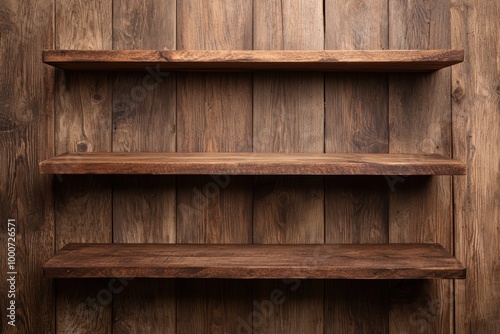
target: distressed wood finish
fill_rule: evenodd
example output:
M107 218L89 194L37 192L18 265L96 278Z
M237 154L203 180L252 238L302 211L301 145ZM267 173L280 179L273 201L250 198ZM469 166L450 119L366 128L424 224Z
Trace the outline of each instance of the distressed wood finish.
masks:
M251 152L251 100L252 92L250 75L233 73L203 74L178 73L177 86L177 152ZM206 177L177 177L177 242L186 243L251 243L251 186L246 178ZM227 1L177 0L177 50L243 50L252 48L251 2L244 0L233 0L229 5ZM183 280L177 283L177 333L222 333L237 332L237 319L251 314L251 282Z
M176 152L176 83L175 76L167 72L162 74L154 65L146 72L116 73L114 77L113 98L113 152ZM157 177L143 176L125 177L115 176L114 180L113 193L113 241L117 243L171 243L176 241L176 194L174 177ZM115 295L113 333L175 333L176 303L174 281L136 279L132 282L120 282L116 284L122 291ZM139 49L144 48L175 49L176 35L175 1L168 1L157 3L139 0L115 1L113 3L113 49Z
M0 275L0 332L5 334L26 333L52 333L55 327L54 309L55 305L53 284L42 277L42 265L54 254L54 201L52 189L52 178L39 175L36 170L38 161L54 155L53 113L54 71L45 67L40 61L40 51L45 48L53 48L54 0L31 1L7 0L0 3L0 66L2 70L0 77L0 243L0 267L2 271ZM16 311L15 327L11 325L9 316L11 282L7 281L12 276L6 272L17 272L15 283L16 287L15 305ZM15 243L15 269L9 268L9 250ZM11 239L13 226L8 224L8 219L15 219L15 242Z
M173 278L306 278L314 279L330 278L382 279L391 278L407 279L412 278L465 278L465 268L441 246L437 244L375 244L291 245L194 245L150 244L68 244L57 255L49 260L44 267L45 276L61 278L92 277L150 277Z
M253 101L253 152L283 152L324 153L324 74L317 73L255 73L254 78ZM253 243L260 244L324 243L324 188L323 177L263 177L255 179L253 213ZM324 54L323 2L319 0L280 1L276 0L269 1L255 0L254 5L253 21L255 54L282 54L287 61L293 61L292 55L299 52L289 50L304 50L303 55ZM285 302L273 306L277 309L270 314L253 318L252 328L254 333L316 333L323 327L323 282L301 281L296 290L291 291L286 281L257 281L254 286L254 297L257 302L268 300L273 291L281 291L286 298ZM262 312L254 302L254 314ZM301 68L312 69L315 64ZM277 69L283 66L272 66Z
M41 278L43 264L51 253L68 242L111 241L111 183L109 177L37 176L35 163L68 151L137 151L160 144L152 141L164 116L146 108L170 105L169 97L148 98L137 113L121 115L111 99L141 81L147 72L139 71L114 75L64 73L42 64L41 49L112 49L111 30L129 49L142 48L164 49L164 44L147 45L178 32L171 28L177 12L164 13L163 8L177 1L155 2L153 11L148 1L113 1L115 20L111 20L111 0L29 1L4 0L0 5L0 63L4 70L0 79L0 214L0 246L6 246L6 219L17 218L17 328L8 327L5 311L7 281L0 281L0 333L138 332L137 316L120 309L127 298L132 309L158 309L151 317L162 316L157 290L153 296L143 285L168 284L173 280L138 279L130 282L121 293L113 294L118 318L112 318L110 308L86 300L105 296L99 292L120 287L119 280L80 279L54 280ZM387 306L376 303L386 295L385 284L391 284L390 307L391 332L500 333L498 268L499 236L497 223L500 219L498 200L499 164L498 61L498 1L452 0L452 29L450 34L445 11L433 9L446 2L417 0L393 2L391 6L406 9L393 11L389 32L382 31L386 18L379 7L385 1L325 1L326 47L385 49L384 36L391 34L392 48L438 48L450 45L427 43L438 36L451 35L454 49L466 49L466 63L452 68L451 89L440 90L432 74L392 76L391 90L406 91L399 99L392 98L388 106L399 113L391 118L391 148L403 135L408 138L397 152L423 153L436 152L451 157L449 146L431 150L439 135L449 138L449 118L434 117L453 108L453 155L468 164L468 175L453 178L454 241L449 238L458 256L469 268L469 280L455 282L455 299L442 288L437 294L434 286L451 283L431 280L373 281L333 281L325 288L326 310L308 319L319 322L319 330L303 331L328 333L389 332L383 324L389 321ZM380 221L385 199L374 195L384 184L391 192L391 230L403 231L400 240L432 241L451 220L452 209L441 203L450 195L440 196L450 186L439 181L447 178L393 178L357 177L328 178L327 189L335 186L337 201L333 204L326 193L326 242L377 242L383 239ZM280 314L273 326L255 314L255 332L298 332L304 327L281 321L315 308L315 298L309 298L302 281L288 279L277 286L268 281L254 300L247 296L248 310L227 316L238 323L227 326L223 317L227 299L231 308L240 297L232 291L244 289L245 280L211 280L209 285L188 282L180 293L186 313L180 320L196 322L190 327L180 322L183 332L233 332L236 325L246 333L252 326L252 304L268 318ZM330 74L326 74L326 137L331 136L338 152L384 153L384 130L378 126L386 74ZM167 207L146 204L166 195L153 189L170 178L125 176L128 183L115 182L115 223L120 215L119 203L133 203L137 210L129 220L167 215ZM186 19L190 26L183 39L198 35L225 41L249 37L239 27L252 15L247 7L229 20L216 15L234 6L230 0L210 8L205 18ZM297 1L268 1L294 19L282 21L280 15L268 15L264 34L285 43L292 39L282 31L299 29L300 18L311 18ZM122 237L137 241L163 239L167 232L138 224ZM265 201L266 194L276 188L272 177L257 180L255 199ZM345 97L340 88L335 97L337 105L351 103L347 113L335 112L329 95L337 84L345 88ZM329 118L343 124L360 124L359 132L330 124ZM357 118L362 105L369 105L371 114L363 120ZM200 12L207 8L200 0L185 12ZM210 235L224 235L226 225L205 231ZM115 141L110 135L112 127L111 108L118 128ZM303 74L293 73L282 80L298 82ZM280 297L278 306L268 308L271 296ZM55 119L52 98L55 88L57 96ZM144 317L144 332L154 320ZM59 139L56 148L53 139L54 125ZM266 208L274 212L285 206L273 205ZM194 229L189 240L204 234ZM1 253L0 268L5 268L6 257ZM147 135L138 141L133 134L140 132ZM147 122L151 128L151 134L142 132ZM311 40L324 38L322 34L311 34ZM231 228L226 240L233 240L235 233ZM173 321L156 317L157 324ZM204 114L185 109L197 118ZM427 200L428 192L441 189ZM415 42L392 46L402 40ZM151 37L136 35L147 30ZM161 223L151 219L150 224L158 227ZM236 102L228 108L237 113ZM426 128L431 135L419 136ZM203 110L214 108L210 101ZM58 223L53 227L55 209ZM248 193L242 186L239 195ZM200 141L212 140L210 134ZM283 208L282 216L291 212ZM163 142L166 152L170 143ZM215 25L210 20L223 21ZM160 118L140 118L155 115ZM335 221L342 230L333 227Z
M449 299L455 303L455 332L484 333L500 333L500 278L500 264L499 260L500 248L500 192L499 188L500 182L500 77L498 32L500 28L500 5L498 1L462 0L452 0L452 45L468 49L465 64L452 69L453 101L453 154L465 161L470 167L466 178L454 178L454 204L455 240L454 244L457 257L467 265L470 274L467 281L455 283L455 299Z
M323 154L313 153L83 153L71 153L48 159L40 164L40 173L51 174L194 174L208 175L213 174L250 175L403 175L438 175L465 174L465 164L457 160L451 159L435 154L374 154L352 153Z
M369 74L336 73L327 75L325 79L325 153L387 153L389 137L388 124L388 90L387 73ZM326 179L325 194L325 243L386 243L388 239L388 186L384 177L331 177ZM388 283L384 281L359 281L342 280L327 282L325 290L325 333L388 333ZM325 4L326 49L335 49L372 50L388 48L388 2L384 0L342 2L333 0L327 0ZM362 322L348 319L366 319Z
M71 73L58 71L56 75L55 112L55 146L56 154L71 152L111 151L111 77L107 74L93 74ZM78 176L65 176L55 178L56 250L71 242L111 242L112 220L112 200L111 181L110 177ZM55 25L56 49L111 49L111 22L112 4L111 0L96 0L90 1L71 0L56 2ZM63 281L57 282L56 307L57 332L68 333L110 332L112 327L111 310L109 302L88 303L88 298L96 298L98 292L106 288L107 281L82 281L73 282Z
M44 62L62 69L73 70L143 70L146 66L154 67L158 65L164 70L274 70L351 71L372 71L377 72L396 71L435 71L463 61L463 50L393 50L389 51L373 50L343 51L345 50L311 51L276 50L272 51L254 50L226 50L214 51L208 50L188 51L184 50L172 51L126 50L91 51L77 50L46 50L43 55ZM320 34L324 34L318 21L311 34L315 34L315 38L305 39L300 43L294 43L286 42L273 35L273 30L260 30L259 27L276 28L269 26L270 22L260 22L263 26L256 26L255 30L263 37L256 37L255 47L260 49L269 48L286 47L296 49L308 49L307 44L316 43L323 44L321 40L316 38ZM311 20L297 11L295 21L299 21L301 25L311 24ZM293 15L292 9L287 13L277 13L281 10L275 7L270 10L279 15ZM309 12L316 3L311 2L305 10ZM256 3L256 10L264 6ZM257 17L260 21L270 19ZM302 39L302 34L295 37Z
M17 218L17 320L15 329L6 324L6 280L0 280L0 333L109 333L150 331L178 320L179 333L237 332L337 333L500 333L498 286L499 221L498 38L500 8L495 0L451 0L452 30L448 26L448 9L438 9L449 1L325 0L325 49L447 48L450 44L435 42L452 36L452 49L466 49L465 64L453 66L451 79L446 69L437 73L389 76L384 73L326 73L325 152L387 153L380 117L388 106L394 112L390 118L391 153L437 153L467 162L467 176L455 176L453 192L449 194L449 177L327 177L325 241L340 242L383 242L386 204L381 188L390 189L391 241L441 241L449 251L453 244L459 260L468 266L468 280L443 283L435 280L335 280L326 282L324 293L325 310L318 311L315 294L311 297L303 281L262 282L251 300L252 284L245 280L207 280L207 283L178 279L179 319L157 318L164 315L160 294L152 285L164 286L174 281L169 279L135 279L120 290L121 279L42 279L42 265L51 253L69 242L112 241L113 226L111 224L114 209L116 226L147 217L149 220L115 231L115 240L170 242L172 228L153 218L174 219L169 207L157 204L167 194L157 189L170 186L170 176L114 176L114 186L108 176L37 176L36 163L65 152L160 151L160 144L155 139L172 136L176 129L162 127L159 109L171 103L170 92L148 91L144 106L129 106L127 112L115 104L121 93L141 83L147 72L104 74L63 72L42 64L41 49L118 49L111 37L129 49L149 48L158 50L176 47L156 43L175 33L180 40L199 40L198 49L237 40L251 48L250 1L235 15L219 14L236 10L241 1L156 1L153 10L148 1L4 1L0 4L0 62L4 70L0 79L0 245L6 245L6 219ZM244 77L233 72L205 104L198 102L205 115L198 111L189 141L194 143L209 142L212 149L225 141L211 134L213 125L227 124L225 130L235 146L248 153L253 146L233 138L248 138L230 124L247 124L252 132L251 117L216 116L229 95L228 113L238 113L253 100L225 89ZM323 34L309 34L301 1L261 1L283 15L266 14L266 23L255 28L263 31L260 41L285 45L292 40L307 40L303 36L290 36L287 31L309 36L307 43L322 41ZM183 239L197 242L231 242L239 235L252 239L251 227L242 234L230 221L197 230L198 224L186 224ZM208 204L219 219L219 204L247 194L244 186L207 204L194 187L203 193L204 186L241 182L240 176L195 182L188 177L177 188L193 192L194 201L185 201L196 209ZM306 96L314 73L272 73L285 81L276 99L294 99L288 92L293 82L303 79ZM296 216L288 204L296 200L285 195L300 187L286 182L293 178L285 177L281 201L265 208L271 213ZM264 200L276 186L275 177L260 178L255 185L255 201ZM164 7L176 2L187 4L185 22L172 29L175 11L164 13ZM96 303L112 286L116 318L112 317L111 307ZM288 129L272 129L279 141L297 141L304 145L301 138L282 139ZM384 107L386 78L390 77L391 101ZM248 307L238 314L226 311L243 300ZM185 101L206 83L184 89ZM382 6L390 5L389 31L382 30L387 22ZM298 232L298 238L310 238L308 228ZM137 214L128 216L116 209L126 207ZM450 107L453 108L453 136L450 136ZM168 151L171 142L163 139L161 151ZM266 309L272 295L279 304ZM453 211L445 202L454 194ZM0 254L0 269L6 266L6 257ZM311 321L325 325L316 331ZM455 285L455 299L447 287ZM251 313L264 310L264 318ZM388 304L386 285L391 286ZM54 118L54 88L57 116ZM450 230L452 212L455 226ZM205 87L214 87L209 79Z
M390 75L389 85L390 95L389 105L390 143L389 153L434 153L451 156L450 70L446 69L429 75ZM395 186L395 191L390 193L389 230L389 242L438 242L447 249L452 250L453 217L451 177L443 177L430 178L426 181L401 179ZM452 296L452 283L446 280L426 283L421 289L416 285L396 285L391 290L391 302L389 319L391 332L400 332L408 330L430 333L446 333L453 330L453 304L448 302ZM445 48L450 47L450 5L448 0L432 1L419 0L411 2L389 1L390 49L422 49ZM429 317L422 315L422 305L436 305L440 306L429 309ZM419 297L408 302L408 290L413 290Z

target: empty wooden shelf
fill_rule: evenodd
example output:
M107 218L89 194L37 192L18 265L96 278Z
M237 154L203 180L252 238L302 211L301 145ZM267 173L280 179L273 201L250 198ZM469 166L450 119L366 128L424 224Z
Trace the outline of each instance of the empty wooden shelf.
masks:
M68 153L47 160L40 163L40 173L45 174L185 174L217 174L240 175L442 175L465 174L465 164L459 161L436 155L390 154L317 154L295 153Z
M148 67L158 67L163 70L173 71L192 70L224 71L273 70L341 71L357 71L396 72L433 71L462 62L464 58L464 50L359 50L301 51L278 51L256 50L213 51L199 50L195 51L181 50L162 51L148 50L45 50L43 54L43 62L62 69L73 70L143 70Z
M45 264L44 273L45 277L62 278L135 277L160 278L209 278L254 279L296 278L313 279L433 279L437 278L456 279L465 278L466 270L464 266L439 244L360 244L314 245L220 245L140 244L69 244Z

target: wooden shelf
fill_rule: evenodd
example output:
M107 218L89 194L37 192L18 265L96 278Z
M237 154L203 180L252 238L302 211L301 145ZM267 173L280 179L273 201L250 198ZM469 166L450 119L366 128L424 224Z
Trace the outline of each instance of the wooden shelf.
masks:
M43 52L43 61L53 66L68 70L143 70L148 67L159 67L164 70L174 71L193 70L221 71L276 70L338 71L412 72L421 71L435 71L462 62L464 58L464 50L393 50L385 51L381 50L345 51L341 50L321 51L270 51L258 50L236 51L191 51L181 50L177 51L129 50L47 50Z
M368 244L310 245L205 245L149 244L69 244L45 264L44 273L45 277L62 278L135 277L160 278L210 278L255 279L291 278L318 279L433 279L437 278L456 279L464 279L466 274L466 268L439 244Z
M193 174L264 175L448 175L465 174L465 164L459 161L436 155L386 154L319 154L291 153L287 154L273 153L69 153L46 160L40 163L40 173L45 174L167 174L172 175Z

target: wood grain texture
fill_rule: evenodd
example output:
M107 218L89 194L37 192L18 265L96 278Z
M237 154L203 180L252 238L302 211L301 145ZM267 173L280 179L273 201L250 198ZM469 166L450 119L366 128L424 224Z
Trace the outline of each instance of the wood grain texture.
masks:
M317 43L322 44L317 31L309 31L311 39L305 39L301 42L291 44L290 40L279 40L279 36L275 36L272 30L259 31L260 27L265 27L265 23L261 22L255 28L257 33L263 36L267 36L269 40L255 41L255 47L260 49L273 48L283 48L286 44L288 48L297 50L275 50L271 51L257 50L222 50L218 51L208 50L175 50L165 51L143 50L118 50L96 51L74 50L46 50L43 54L44 63L66 70L142 70L146 67L159 67L164 70L180 71L191 70L212 70L216 71L233 70L273 70L343 71L404 72L435 71L463 61L463 50L393 50L389 51L373 50L352 50L304 51L311 48L306 44ZM303 24L311 24L310 18L304 16L304 19L291 18L287 25L294 26L297 20ZM266 8L281 18L280 8L267 4L272 9ZM303 11L312 10L317 11L312 16L323 15L314 8L304 8ZM315 29L323 35L322 27L316 23ZM300 14L290 9L287 14ZM268 20L271 15L267 16L258 20ZM316 2L311 2L305 5L311 7ZM256 4L258 11L264 5ZM293 29L301 29L296 25Z
M437 244L380 244L288 245L221 245L123 244L68 244L44 265L44 272L47 277L69 278L84 277L140 277L187 278L339 278L377 279L386 278L465 278L465 268L441 246Z
M450 71L446 69L436 73L418 76L390 74L389 84L390 98L389 103L390 153L436 153L451 157ZM438 242L447 249L452 250L453 217L451 177L436 177L423 182L416 180L404 180L396 186L396 190L390 194L389 235L389 242ZM408 2L389 1L389 45L391 49L421 49L448 48L450 44L450 3L446 0L431 2L420 0ZM396 288L391 291L390 324L390 332L401 332L409 329L429 333L444 333L453 331L453 304L444 302L451 299L452 284L446 280L428 283L419 293L419 298L409 302L397 296L402 292ZM432 315L428 318L422 317L420 298L426 299L429 305L424 307ZM419 111L418 118L407 110Z
M55 306L53 282L42 278L42 266L54 253L54 200L52 190L52 178L39 175L36 169L38 161L54 155L53 140L54 71L45 67L40 61L40 53L43 49L54 47L53 34L53 17L54 1L48 0L34 2L5 0L0 3L0 66L2 70L0 77L0 225L0 266L2 270L0 282L0 332L5 334L24 333L49 333L54 331L55 321L53 310ZM11 277L7 272L17 272L15 283L16 287L15 300L9 296L11 287L8 281ZM12 319L7 317L11 312L7 310L11 301L15 301L16 315L15 327L8 324ZM9 251L13 243L15 244L15 269L10 269L8 263ZM15 219L15 242L11 239L12 225L7 224L9 219Z
M250 74L195 74L183 73L177 75L177 152L251 152L252 120L251 100L252 92ZM188 243L251 243L251 185L246 178L177 177L177 242ZM252 17L251 2L243 0L223 1L177 0L177 50L243 50L252 48ZM234 283L226 281L211 281L181 280L177 288L177 333L224 333L237 331L237 317L246 317L251 311L251 282ZM193 291L200 291L199 295L193 297Z
M253 152L281 152L324 153L324 77L323 73L256 73L254 77L253 94ZM253 221L253 242L259 244L324 243L324 183L321 177L308 178L300 177L265 177L255 179L254 188ZM253 9L254 49L268 51L255 51L286 54L287 60L297 50L306 50L310 54L324 50L323 5L322 1L267 1L255 0ZM256 315L252 320L253 333L286 333L295 332L312 333L320 331L323 325L323 282L302 281L298 289L291 291L285 281L260 281L255 283L254 297L257 302L268 300L272 291L281 291L286 299L284 303L275 306L275 312L259 319ZM254 315L261 311L254 301Z
M145 72L115 73L113 83L113 139L112 148L114 152L176 152L176 82L174 74L160 72L153 65ZM116 176L113 180L113 242L122 243L173 243L176 239L176 193L174 177L150 177L146 176L122 177ZM146 280L136 279L123 287L123 291L115 296L113 331L119 333L175 333L176 304L174 280ZM113 48L118 50L147 48L166 49L175 49L176 43L176 1L157 3L134 0L132 1L113 1Z
M325 75L325 153L387 153L389 137L388 124L388 83L387 74L369 74L336 73ZM326 179L325 190L325 243L388 243L388 187L384 177L332 177ZM388 333L388 282L355 281L327 281L325 289L325 333L343 332L348 333ZM388 4L387 0L363 1L349 1L343 2L328 0L325 4L325 49L367 50L388 50ZM354 321L350 319L366 319L363 321Z
M337 333L341 332L354 333L388 333L388 294L387 294L389 283L387 280L334 280L325 285L325 328L324 333Z
M111 77L106 74L65 73L59 70L56 74L55 135L55 146L56 154L73 152L111 151ZM56 250L71 242L112 242L112 200L111 181L109 177L78 176L60 176L55 180ZM56 38L56 48L111 49L111 22L112 4L110 0L97 0L89 1L71 0L56 2L55 34ZM82 281L73 282L61 281L56 284L56 327L58 333L97 333L110 332L112 324L110 304L106 302L89 305L87 298L96 298L97 293L106 287L107 281L97 281L88 282Z
M81 241L91 240L102 231L87 228L95 218L99 227L103 221L101 216L82 210L65 216L78 221L58 220L57 227L53 229L47 225L53 209L52 194L45 189L53 178L36 176L35 163L54 155L51 125L60 121L51 119L49 104L54 87L51 67L41 67L40 54L42 48L55 49L64 44L69 48L111 48L111 21L107 1L60 1L54 6L54 1L5 1L0 3L0 61L4 69L0 81L0 153L3 163L0 173L0 213L18 219L18 256L21 273L18 277L19 288L17 332L38 333L111 331L111 326L101 327L103 318L90 307L82 308L80 303L88 297L94 298L110 281L78 280L58 281L57 286L69 286L64 298L73 299L74 311L54 313L52 281L40 278L42 259L53 251L54 235L60 228L68 237L81 235ZM391 283L392 319L399 316L401 325L392 332L438 332L428 329L428 324L446 320L441 314L439 303L456 308L455 328L443 328L444 333L500 333L498 293L498 198L498 104L497 38L499 9L496 1L452 0L452 47L466 50L466 63L453 68L453 156L468 163L468 176L454 178L455 248L459 258L470 267L468 280L455 282L457 298L435 298L428 288L436 282L405 280ZM61 153L86 149L109 151L108 147L100 148L100 140L111 144L107 132L100 136L96 126L89 126L88 117L79 112L73 119L71 104L82 105L75 109L102 115L101 103L110 104L108 89L102 102L97 94L91 103L92 90L100 93L104 84L111 86L113 80L94 74L88 76L57 72L57 91L66 91L66 77L70 93L82 96L59 105L58 110L67 114L67 121L57 126L60 132L65 128L73 137L67 147L60 145ZM343 329L350 329L354 332L377 331L383 319L372 317L377 312L384 314L385 310L374 310L374 304L366 301L382 298L384 280L376 281L372 291L350 280L344 285L334 285L335 289L325 288L326 296L333 294L339 296L328 306L336 309L326 311L338 318L333 321ZM368 43L377 43L382 40L363 39L365 35L381 35L378 17L371 20L363 15L378 6L378 1L351 0L342 2L343 18L334 23L340 43L352 43L361 48L377 48L379 44L368 47ZM209 296L213 290L189 283L180 296L193 299L193 313L211 310L199 325L213 332L224 332L223 328L234 328L220 321L225 299L240 298L233 292L248 287L237 280L234 286L215 288L220 297ZM81 187L90 179L61 176L54 178L58 206L83 206L100 211L106 210L107 202L94 208L94 195L102 199L103 191L94 189L109 181L105 178L90 178L95 183ZM360 177L349 177L334 182L337 187L354 188L352 194L343 192L346 201L359 204L337 214L340 219L361 220L364 215L375 216L375 203L371 212L365 209L371 197L366 197L377 183L386 183L383 178L361 178L359 188L350 181ZM408 29L393 25L396 34L408 33L425 45L429 37L444 32L434 26L435 15L421 6L425 1L406 1L413 8L401 19L408 22ZM376 230L352 228L346 221L336 236L363 240L381 237ZM171 33L164 28L176 13L171 13L152 26L140 28L153 33ZM282 286L287 302L305 290L292 291L298 282L291 280ZM351 143L352 148L369 148L368 141L362 143L369 129L365 128L359 133L362 140ZM290 314L310 308L310 299L302 298ZM0 332L9 333L3 306L0 310ZM145 42L124 31L122 38L135 45ZM51 19L55 7L65 10L65 19ZM127 191L151 186L136 178L138 182L122 191ZM267 34L280 36L279 25L269 25ZM4 279L0 283L0 305L5 305ZM395 193L406 190L408 181L395 184ZM0 224L0 244L4 245L6 224ZM144 296L138 302L145 307L154 297ZM404 309L410 304L413 309L398 316L394 310ZM275 289L271 288L260 293L268 300ZM197 321L202 317L181 317L185 323ZM104 127L111 127L110 119L99 118ZM144 228L136 234L144 233L144 238L155 238ZM401 81L405 86L416 77L402 77ZM73 182L66 190L59 190L60 183ZM156 12L143 14L138 20L155 16ZM133 282L121 294L134 292ZM407 94L405 100L414 94L426 99L419 91ZM420 206L421 216L429 209L426 204ZM257 195L268 190L270 185L265 183ZM418 108L412 106L407 112L419 114ZM89 134L91 140L81 139L79 133ZM53 328L56 317L58 324L74 324ZM368 79L364 74L359 76L360 85L365 85L362 78ZM153 183L160 181L161 177L148 178ZM423 226L431 241L432 231ZM228 28L225 34L231 39L232 29ZM0 268L4 267L4 257L0 255ZM354 294L345 293L347 289L357 289ZM433 6L441 1L430 1L426 5ZM353 314L373 315L366 319ZM325 15L327 28L331 12ZM241 20L226 26L240 26ZM383 143L375 142L373 147L381 148ZM331 332L337 328L327 327L324 332ZM360 17L361 25L350 17ZM416 199L408 196L409 206ZM232 1L226 1L223 6L231 6ZM413 24L414 20L430 24ZM64 199L73 196L71 204ZM425 184L429 179L416 179ZM61 288L54 291L61 297ZM198 22L192 21L193 31ZM80 296L81 287L87 288ZM53 31L56 24L60 32ZM448 106L438 112L450 110ZM138 286L155 282L151 280ZM422 127L428 122L423 118ZM163 48L152 44L151 48Z
M465 174L465 164L457 160L434 154L335 153L331 154L315 153L154 153L132 152L130 153L68 153L46 160L40 164L40 172L50 174L193 174L212 175L216 174L271 175L415 175Z
M452 71L453 149L454 156L459 157L468 163L467 177L453 179L454 195L455 248L456 254L469 268L469 280L462 282L455 282L455 299L450 299L455 305L455 332L486 333L500 333L500 300L499 296L500 286L500 249L498 224L500 220L500 150L500 88L499 84L500 70L498 59L500 48L498 40L500 9L499 3L495 1L453 0L451 13L452 31L452 45L467 48L466 62ZM477 114L474 110L482 111Z

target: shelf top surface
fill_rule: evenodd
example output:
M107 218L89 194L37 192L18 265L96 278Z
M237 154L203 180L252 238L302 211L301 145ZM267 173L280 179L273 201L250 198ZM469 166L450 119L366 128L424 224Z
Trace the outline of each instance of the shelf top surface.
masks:
M40 163L40 173L45 174L126 174L201 175L218 174L241 175L444 175L465 174L465 163L438 155L392 154L328 154L288 153L67 153L47 160Z
M168 50L161 51L155 50L44 50L42 56L45 63L62 69L73 70L145 70L152 67L173 71L265 71L269 70L342 71L405 72L434 71L462 62L464 58L464 50L320 50L316 51L296 50Z
M325 245L212 245L142 244L68 244L44 265L44 273L46 277L64 278L132 277L171 278L225 278L244 279L273 278L396 279L465 278L465 267L440 245L436 244L347 244Z

